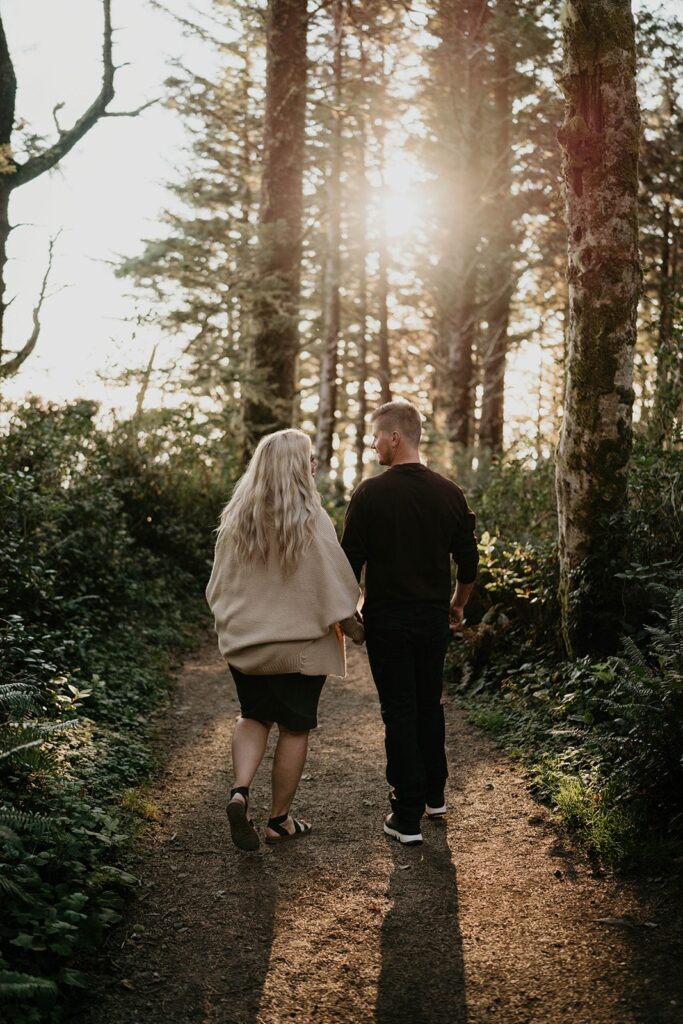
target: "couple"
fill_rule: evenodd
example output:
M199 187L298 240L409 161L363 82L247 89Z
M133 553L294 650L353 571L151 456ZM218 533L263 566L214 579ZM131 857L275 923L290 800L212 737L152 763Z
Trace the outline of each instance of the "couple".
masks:
M391 812L384 821L384 832L405 845L423 842L419 824L424 813L437 819L446 813L444 788L447 775L442 688L443 667L450 631L460 629L465 606L473 588L478 558L473 516L460 487L421 464L419 449L422 416L410 402L394 401L381 406L372 414L373 448L387 472L360 483L348 504L341 546L314 484L315 462L308 436L292 428L263 437L221 518L207 599L214 614L220 650L228 662L242 710L233 734L234 783L227 809L233 842L242 850L257 850L260 841L249 812L249 788L264 755L273 722L279 731L272 772L272 806L264 840L271 845L308 834L311 825L290 815L290 809L306 761L309 730L316 727L318 702L327 674L345 674L344 633L359 645L365 639L384 724ZM362 624L356 610L362 569L366 568ZM451 555L458 566L456 589L451 597Z

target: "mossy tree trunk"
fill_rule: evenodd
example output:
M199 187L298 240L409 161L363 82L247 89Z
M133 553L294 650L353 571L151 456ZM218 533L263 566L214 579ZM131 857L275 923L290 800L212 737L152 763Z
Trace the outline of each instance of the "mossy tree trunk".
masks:
M329 154L326 263L324 287L322 352L321 356L316 447L319 464L319 474L329 474L333 448L333 436L337 403L340 318L342 167L342 119L344 0L334 0L332 9L333 39L331 116L332 120L329 143Z
M568 238L569 325L564 411L557 457L556 483L558 502L561 607L564 640L569 654L611 649L616 641L618 606L614 576L621 554L622 541L617 522L627 500L627 478L632 444L633 366L637 306L641 284L637 213L640 122L635 80L636 64L634 28L630 0L565 0L562 13L564 56L562 83L566 99L565 120L557 136L562 144Z
M675 306L681 302L678 283L679 241L671 214L671 203L665 200L661 228L660 284L659 289L659 317L657 337L657 365L654 404L649 426L650 435L655 444L662 446L673 439L676 420L681 424L681 410L683 403L683 339L676 325L680 320Z
M293 425L296 364L299 346L298 328L302 240L302 182L304 159L307 55L307 0L269 0L267 16L267 67L261 191L257 296L255 302L255 334L251 356L253 390L246 396L244 414L247 439L250 446L267 432Z

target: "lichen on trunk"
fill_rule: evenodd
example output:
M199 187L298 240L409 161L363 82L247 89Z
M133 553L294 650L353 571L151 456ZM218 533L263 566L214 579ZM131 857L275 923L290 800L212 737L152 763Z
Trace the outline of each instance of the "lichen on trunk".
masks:
M564 640L570 654L613 647L618 626L613 578L623 541L616 524L627 499L627 480L632 441L633 367L637 307L641 284L637 223L639 116L635 78L635 36L630 0L566 0L563 10L564 62L562 81L566 99L566 117L557 137L562 145L568 237L567 277L569 293L568 356L564 411L557 458L560 580Z

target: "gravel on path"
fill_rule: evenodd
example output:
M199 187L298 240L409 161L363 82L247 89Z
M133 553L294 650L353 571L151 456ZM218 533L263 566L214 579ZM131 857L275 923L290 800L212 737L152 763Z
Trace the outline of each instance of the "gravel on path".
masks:
M172 706L160 722L158 736L167 767L146 795L158 807L160 820L141 838L129 868L141 879L137 901L94 965L93 996L82 1018L85 1024L275 1024L291 1020L332 1024L683 1024L683 945L680 921L656 880L637 886L596 871L531 798L525 777L469 725L447 697L448 744L451 769L448 822L424 822L422 847L404 848L382 835L381 822L387 810L382 725L364 650L350 649L347 679L329 679L320 702L320 728L311 735L309 758L293 810L313 823L314 833L300 840L246 855L231 846L225 813L230 776L230 737L239 706L225 665L212 645L183 665ZM254 817L262 827L267 817L272 741L251 793Z

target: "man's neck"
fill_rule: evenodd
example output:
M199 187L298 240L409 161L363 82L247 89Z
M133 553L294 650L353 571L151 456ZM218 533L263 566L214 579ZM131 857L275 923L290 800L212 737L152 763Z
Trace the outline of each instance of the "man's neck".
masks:
M400 465L421 463L420 453L418 449L408 451L397 454L397 455L392 462L390 468L393 468Z

